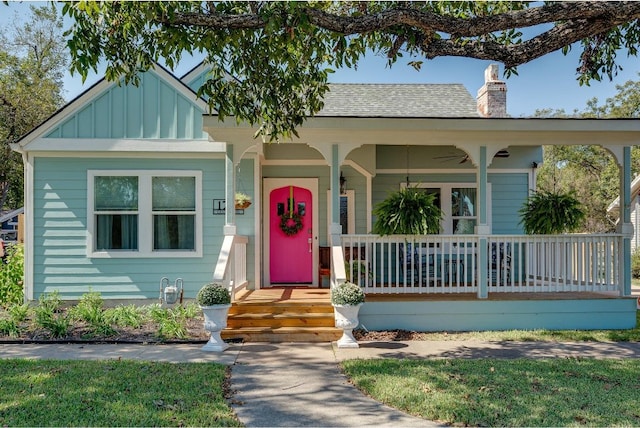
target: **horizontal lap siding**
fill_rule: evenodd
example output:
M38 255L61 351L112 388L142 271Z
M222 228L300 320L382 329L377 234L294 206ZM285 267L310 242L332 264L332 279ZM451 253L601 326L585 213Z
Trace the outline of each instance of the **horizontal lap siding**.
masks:
M179 277L183 278L186 297L193 297L202 284L211 280L213 267L217 259L223 236L224 216L212 215L213 199L223 198L225 193L224 164L222 160L174 160L47 158L35 158L34 198L34 290L36 300L41 293L58 290L65 299L76 299L90 289L101 292L105 298L157 298L160 280L164 275L172 281ZM203 174L203 257L183 258L88 258L86 245L87 205L87 169L116 169L201 170ZM249 209L242 219L243 223L251 224L253 211ZM249 226L243 226L249 232Z
M488 179L492 184L492 228L494 233L499 234L522 234L522 227L519 223L520 219L519 211L527 199L529 190L528 186L529 180L527 173L509 173L505 174L489 174Z

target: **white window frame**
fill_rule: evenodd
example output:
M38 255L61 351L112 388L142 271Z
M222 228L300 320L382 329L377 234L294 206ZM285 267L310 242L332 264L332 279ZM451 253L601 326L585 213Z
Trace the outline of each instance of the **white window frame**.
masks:
M203 230L202 193L202 171L194 170L87 170L87 256L91 258L157 258L202 257L203 252L202 235ZM96 176L138 176L138 250L96 250L95 223L95 209L94 192L95 180ZM153 219L152 198L152 177L195 177L195 234L194 238L195 250L153 250Z
M452 214L451 193L453 188L471 188L476 189L476 204L487 203L487 219L490 226L491 224L491 183L487 183L487 201L480 201L477 192L477 183L459 182L461 183L425 182L419 183L409 183L409 187L440 189L441 209L443 213L443 217L441 223L441 233L447 235L454 235L453 224L454 217ZM476 206L476 227L479 223L479 214ZM400 183L400 188L403 189L407 187L407 183ZM455 218L461 218L456 215Z

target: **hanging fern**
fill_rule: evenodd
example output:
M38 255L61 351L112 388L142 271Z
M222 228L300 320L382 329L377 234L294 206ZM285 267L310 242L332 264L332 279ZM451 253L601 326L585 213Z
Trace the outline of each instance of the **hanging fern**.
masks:
M540 190L531 195L519 211L521 219L520 224L522 224L526 234L557 234L575 231L582 225L586 214L582 208L580 202L574 197L573 193L556 193Z
M380 235L404 234L409 235L437 234L440 230L440 224L442 216L442 211L435 203L435 195L427 193L419 189L407 187L396 192L392 192L386 199L378 204L372 213L376 216L373 232Z

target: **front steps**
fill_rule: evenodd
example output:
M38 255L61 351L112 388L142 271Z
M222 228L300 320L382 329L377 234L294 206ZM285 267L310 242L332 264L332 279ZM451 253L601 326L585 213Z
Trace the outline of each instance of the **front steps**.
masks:
M227 322L227 328L221 332L221 337L226 340L237 340L241 339L247 342L328 342L337 340L342 336L342 331L334 326L333 308L329 302L316 301L312 302L306 301L285 300L280 302L234 302L229 311Z

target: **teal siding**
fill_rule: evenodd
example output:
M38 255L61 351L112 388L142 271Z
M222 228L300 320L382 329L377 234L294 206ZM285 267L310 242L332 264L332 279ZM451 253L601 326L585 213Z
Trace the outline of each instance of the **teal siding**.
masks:
M529 190L529 183L528 174L524 173L494 174L489 173L488 179L492 186L492 227L493 233L500 234L522 234L523 230L520 221L519 211L527 198Z
M157 299L160 279L166 275L172 282L179 277L183 278L186 297L193 297L203 283L210 281L223 237L224 216L212 215L213 199L223 198L225 193L224 160L198 159L170 159L164 160L77 158L35 158L34 194L34 291L36 300L41 293L58 290L65 299L76 299L90 289L101 292L105 298L137 299L142 298ZM87 205L87 169L118 169L199 170L203 172L202 193L203 215L203 256L188 258L88 258L86 245ZM251 207L238 220L240 230L253 241L253 219L254 211ZM253 169L252 161L242 161L242 168L248 193L253 193L251 176ZM253 248L250 242L248 259L253 260ZM253 278L253 264L248 271L249 278Z
M484 331L488 330L537 329L557 330L562 329L590 330L597 329L627 329L634 328L636 324L636 304L634 298L618 299L539 300L484 300L462 301L376 302L365 303L360 310L359 315L360 324L370 331L400 329L414 331Z
M141 75L141 81L138 87L123 84L119 86L115 84L104 91L47 134L47 138L120 138L207 139L203 130L202 114L204 113L197 105L195 99L188 99L153 71L149 71Z

